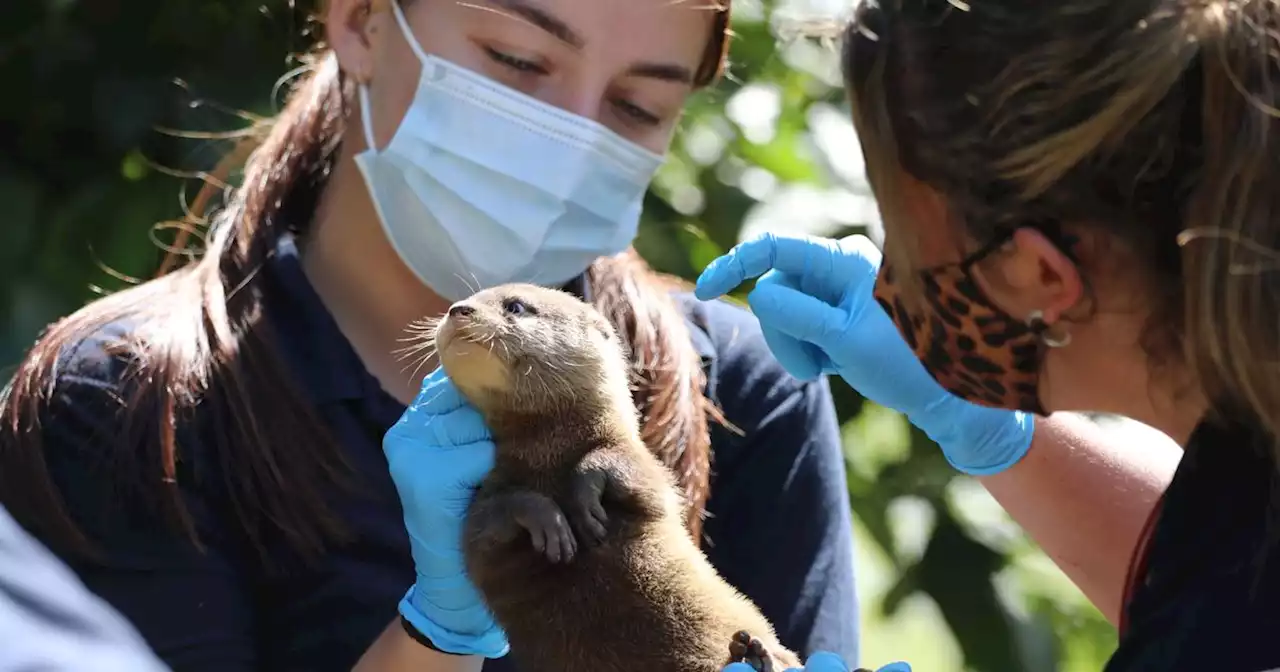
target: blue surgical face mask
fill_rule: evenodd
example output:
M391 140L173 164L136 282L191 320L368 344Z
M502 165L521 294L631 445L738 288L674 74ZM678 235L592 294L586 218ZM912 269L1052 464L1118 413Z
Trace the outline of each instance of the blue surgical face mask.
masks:
M416 95L393 139L379 151L374 141L367 88L361 86L359 95L368 149L355 157L386 235L405 264L432 290L449 301L462 299L478 289L516 281L559 287L584 272L594 259L623 252L636 236L643 195L664 158L624 139L602 125L537 100L425 52L417 42L398 4L392 1L393 14L423 67Z

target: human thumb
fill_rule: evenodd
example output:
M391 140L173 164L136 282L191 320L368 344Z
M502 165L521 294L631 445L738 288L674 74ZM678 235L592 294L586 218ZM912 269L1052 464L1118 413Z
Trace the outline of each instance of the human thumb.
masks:
M761 323L771 329L801 341L811 343L823 349L830 358L832 350L840 347L851 317L844 310L798 290L779 284L757 285L747 297L749 306Z

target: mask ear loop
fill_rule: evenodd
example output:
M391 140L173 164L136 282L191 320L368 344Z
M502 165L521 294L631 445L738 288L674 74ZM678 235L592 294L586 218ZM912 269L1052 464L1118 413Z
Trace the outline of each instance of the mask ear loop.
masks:
M361 119L365 138L368 150L376 153L380 151L375 142L375 138L372 123L372 114L367 83L361 82L358 87L358 96L361 109Z
M401 8L399 0L392 0L391 4L393 15L402 32L405 39L424 67L430 61L430 57L423 49L417 40Z
M391 0L391 9L396 22L402 32L404 38L419 60L424 69L431 60L417 40L403 12L398 0ZM358 95L361 108L362 124L366 142L368 149L376 152L381 151L376 144L372 124L371 107L367 83L361 82L358 88Z

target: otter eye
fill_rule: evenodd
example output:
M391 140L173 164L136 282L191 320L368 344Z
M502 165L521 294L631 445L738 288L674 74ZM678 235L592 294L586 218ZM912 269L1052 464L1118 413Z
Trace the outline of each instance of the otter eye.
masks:
M518 299L507 299L504 303L504 310L508 313L513 315L530 314L536 313L535 309Z

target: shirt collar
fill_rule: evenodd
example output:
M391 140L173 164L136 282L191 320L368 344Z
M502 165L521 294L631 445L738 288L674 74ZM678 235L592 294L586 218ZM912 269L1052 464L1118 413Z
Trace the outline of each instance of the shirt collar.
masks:
M277 243L275 253L267 267L266 312L279 344L279 351L317 404L359 398L379 392L380 385L367 370L305 275L294 234L284 234ZM715 348L695 308L689 322L692 341L706 369L715 358ZM588 302L592 300L592 292L584 274L568 282L563 289Z

